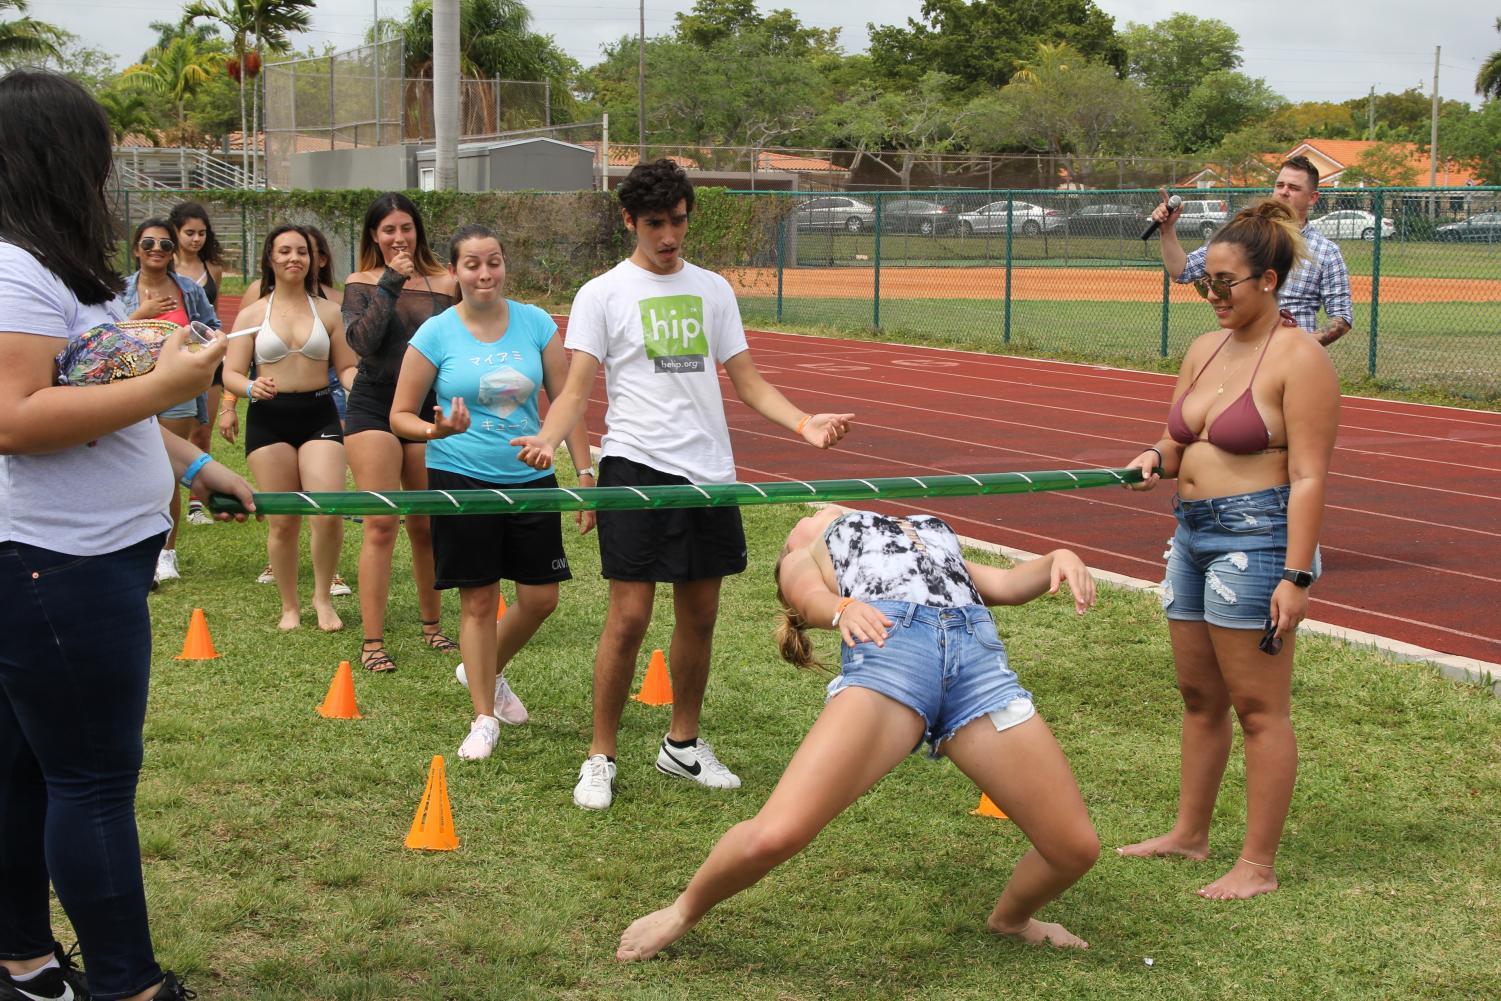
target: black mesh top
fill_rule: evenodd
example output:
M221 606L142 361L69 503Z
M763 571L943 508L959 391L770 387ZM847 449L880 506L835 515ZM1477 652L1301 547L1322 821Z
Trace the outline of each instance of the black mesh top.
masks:
M368 385L394 389L408 343L422 323L453 305L456 297L430 290L404 288L406 280L400 273L388 267L377 284L350 281L343 290L342 311L348 343L359 356L358 379Z

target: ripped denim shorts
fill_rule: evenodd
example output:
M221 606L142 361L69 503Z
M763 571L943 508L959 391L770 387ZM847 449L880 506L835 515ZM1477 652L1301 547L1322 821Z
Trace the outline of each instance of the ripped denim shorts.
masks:
M1270 599L1286 568L1288 484L1250 493L1197 500L1173 499L1177 527L1166 554L1167 566L1161 600L1169 620L1202 621L1224 628L1262 630L1270 612ZM1311 569L1315 577L1321 572L1317 552Z
M1003 731L1036 715L1030 693L1022 687L1011 668L988 607L976 605L943 608L903 602L878 600L869 603L894 623L882 646L866 641L851 647L840 643L842 673L827 686L829 700L848 687L862 687L878 692L910 708L922 718L931 758L940 757L942 743L971 721L987 715L997 731Z

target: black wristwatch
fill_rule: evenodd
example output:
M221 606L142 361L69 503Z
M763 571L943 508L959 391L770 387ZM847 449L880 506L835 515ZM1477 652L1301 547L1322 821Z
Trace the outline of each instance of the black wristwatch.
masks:
M1308 571L1295 569L1285 569L1282 575L1282 579L1288 581L1301 588L1309 588L1314 581L1314 577L1312 573Z

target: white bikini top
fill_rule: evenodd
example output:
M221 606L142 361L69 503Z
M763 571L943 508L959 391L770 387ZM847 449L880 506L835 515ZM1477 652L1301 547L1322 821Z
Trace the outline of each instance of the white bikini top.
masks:
M284 340L272 328L272 309L274 305L274 290L268 300L264 321L255 337L255 359L258 364L270 364L283 360L289 353L298 353L313 361L328 361L331 349L330 338L312 297L307 297L313 320L313 326L305 343L298 349L290 349Z

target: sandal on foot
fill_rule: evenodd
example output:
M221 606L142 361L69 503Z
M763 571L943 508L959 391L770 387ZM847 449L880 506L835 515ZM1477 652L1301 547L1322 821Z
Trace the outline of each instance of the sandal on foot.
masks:
M363 668L373 673L384 673L394 671L398 668L395 663L385 650L383 637L363 639L360 660Z
M460 652L459 645L437 628L442 620L435 620L429 621L421 620L422 631L421 635L423 643L430 648L443 652Z

